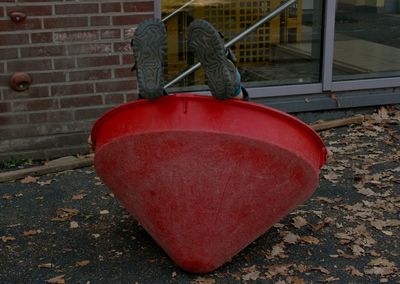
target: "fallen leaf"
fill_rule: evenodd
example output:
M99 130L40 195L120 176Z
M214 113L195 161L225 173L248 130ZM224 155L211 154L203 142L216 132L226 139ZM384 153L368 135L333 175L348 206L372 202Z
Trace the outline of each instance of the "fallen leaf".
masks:
M199 284L214 284L216 283L215 279L202 277L199 277L195 279L192 283Z
M11 200L12 198L12 196L8 194L4 194L6 195L1 196L1 199L7 200Z
M302 238L301 236L301 241L305 242L309 244L319 244L320 242L320 240L312 236L303 236Z
M298 229L308 224L308 221L302 217L301 216L297 216L292 219L293 223L292 223L294 227L298 228Z
M327 283L338 281L341 279L333 276L332 276L328 278L323 280L318 280L318 282L322 282Z
M325 274L330 274L330 271L325 268L321 266L317 266L319 267L314 267L310 270L318 271Z
M61 276L57 276L50 279L46 280L47 283L58 284L65 284L65 280L64 279L65 275L59 275Z
M275 264L277 265L272 265L267 267L267 273L270 278L276 276L276 275L287 276L290 268L294 265L290 264Z
M357 256L361 256L365 254L365 251L361 246L354 244L351 248L354 255Z
M23 184L35 183L37 182L37 178L31 176L27 176L20 181Z
M13 237L9 236L2 236L1 239L3 242L7 242L17 240Z
M292 244L296 244L300 238L299 236L290 232L289 232L284 236L283 240L285 243Z
M343 250L337 249L338 255L341 257L348 259L354 259L358 257L354 255L352 255L346 254Z
M48 180L46 181L38 181L37 183L41 186L50 185L51 184L53 180Z
M100 234L93 234L91 235L95 238L99 238L100 236Z
M67 221L71 219L74 216L78 215L80 211L76 209L68 208L60 208L58 209L57 210L57 217L52 218L51 220L54 221Z
M31 230L23 232L23 235L24 237L37 235L38 234L42 232L41 230Z
M257 270L256 265L254 265L253 266L243 269L243 270L245 273L246 274L242 275L242 280L247 281L251 280L255 280L259 279L259 276L261 272Z
M287 256L284 252L284 250L285 246L283 242L282 242L273 246L271 250L270 257L273 258L277 257L282 258L286 258Z
M361 277L365 275L353 266L349 265L347 266L346 266L345 270L349 272L351 272L349 273L353 276Z
M74 221L71 221L70 224L70 228L73 229L80 227L79 226L78 222Z
M54 266L54 264L50 263L43 263L45 264L40 264L36 267L41 268L47 268L47 269L55 267Z
M107 210L101 210L100 213L101 215L105 215L109 214L109 211Z
M88 260L84 260L76 262L76 265L82 267L87 265L91 262Z
M77 195L73 195L71 199L74 200L81 200L87 196L87 194L75 194Z

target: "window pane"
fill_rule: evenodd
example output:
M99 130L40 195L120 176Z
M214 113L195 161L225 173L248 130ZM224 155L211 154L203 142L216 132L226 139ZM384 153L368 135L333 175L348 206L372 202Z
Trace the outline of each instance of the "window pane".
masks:
M347 0L339 0L338 3L336 17L333 80L345 80L400 76L400 1L394 0L377 1Z
M242 80L247 87L292 84L299 84L320 82L320 60L321 42L322 0L304 0L299 1L268 23L263 25L245 38L235 44L232 49L237 59L237 64L242 76ZM233 38L241 32L254 24L284 1L278 0L241 0L196 0L193 4L166 22L168 37L168 53L165 63L168 82L172 80L186 68L197 62L187 50L187 28L194 19L205 19L215 26L219 31L223 33L225 42ZM176 85L188 90L192 88L196 90L206 89L204 72L200 69ZM164 18L188 1L162 0L162 14Z

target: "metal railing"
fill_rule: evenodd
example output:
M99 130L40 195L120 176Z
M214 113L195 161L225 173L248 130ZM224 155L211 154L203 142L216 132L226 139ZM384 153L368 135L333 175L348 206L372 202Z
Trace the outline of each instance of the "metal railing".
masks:
M298 0L289 0L278 7L261 19L256 23L250 27L243 31L225 44L225 48L229 48L237 42L242 39L265 23L281 13L286 9ZM168 88L175 84L196 70L202 65L199 61L198 63L189 68L172 80L163 87ZM175 13L175 11L164 19L170 18L169 16ZM189 2L192 3L194 0ZM184 6L187 7L186 3ZM182 8L183 6L177 10Z
M192 1L189 1L179 8L162 19L162 22L166 22L169 19L173 17L187 7L192 4L195 0L190 0Z

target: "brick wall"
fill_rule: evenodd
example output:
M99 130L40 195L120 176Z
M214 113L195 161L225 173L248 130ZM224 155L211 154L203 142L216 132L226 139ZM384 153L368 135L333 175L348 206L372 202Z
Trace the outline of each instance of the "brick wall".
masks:
M129 42L132 35L132 28L145 19L153 16L154 5L153 1L124 1L102 0L94 1L30 0L0 0L0 161L12 158L49 158L87 152L86 140L94 121L108 109L137 97L136 79L130 69L133 63ZM9 86L9 78L15 72L26 72L33 80L29 90L21 92L13 91ZM15 23L10 19L9 14L14 11L23 12L27 17L23 22Z

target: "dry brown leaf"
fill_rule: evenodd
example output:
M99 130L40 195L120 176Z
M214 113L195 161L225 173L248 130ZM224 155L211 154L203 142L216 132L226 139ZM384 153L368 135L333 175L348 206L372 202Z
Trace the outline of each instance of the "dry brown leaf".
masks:
M353 266L349 265L347 265L345 270L347 271L353 276L361 277L365 275Z
M4 242L7 242L17 240L13 237L9 236L1 236L1 240Z
M64 280L65 275L61 275L54 277L45 281L48 283L55 284L65 284L65 278Z
M37 178L31 176L27 176L20 181L23 184L35 183L37 182Z
M303 280L302 278L295 276L291 276L286 279L287 283L294 284L305 284L304 278Z
M10 200L14 197L10 196L12 195L6 194L2 196L1 195L1 199L8 200Z
M350 255L344 252L343 250L337 249L337 252L339 256L347 259L354 259L358 257L354 255Z
M293 232L289 232L284 236L283 240L285 243L292 244L296 244L300 238L298 235L291 233Z
M330 271L325 268L321 266L317 266L319 267L314 267L310 270L318 271L325 274L330 274Z
M76 209L68 208L60 208L58 209L57 210L57 217L52 218L51 220L54 221L67 221L71 219L74 216L78 215L80 211Z
M42 232L41 230L31 230L27 231L24 231L23 234L24 237L37 235L38 234Z
M308 224L308 221L304 218L300 216L295 216L297 217L292 218L293 223L292 223L294 227L298 228L298 229Z
M87 196L87 194L75 194L77 195L73 195L71 199L74 200L81 200Z
M309 244L319 244L320 242L320 240L312 236L303 236L302 238L301 236L301 241L302 241Z
M360 246L356 244L353 244L351 248L354 255L357 256L361 256L365 254L365 250Z
M335 221L333 218L328 217L323 220L319 222L314 226L313 227L314 231L318 231L327 226L336 222Z
M87 265L91 262L88 260L84 260L76 262L76 265L82 267Z
M272 265L267 267L267 272L268 276L273 277L277 275L286 276L288 275L289 269L294 265L292 264L275 264L277 265Z
M322 282L327 283L338 281L341 279L333 276L332 276L328 278L323 280L318 280L318 282Z
M75 229L79 227L79 226L78 222L74 221L71 221L70 223L70 227L71 229Z
M45 264L40 264L36 267L41 268L45 268L49 269L54 267L54 264L50 263L43 263Z
M285 246L286 245L282 242L273 246L270 254L270 258L274 258L277 257L282 258L286 258L287 256L284 251Z
M38 181L37 183L41 186L50 185L51 184L53 180L47 180L45 181Z

